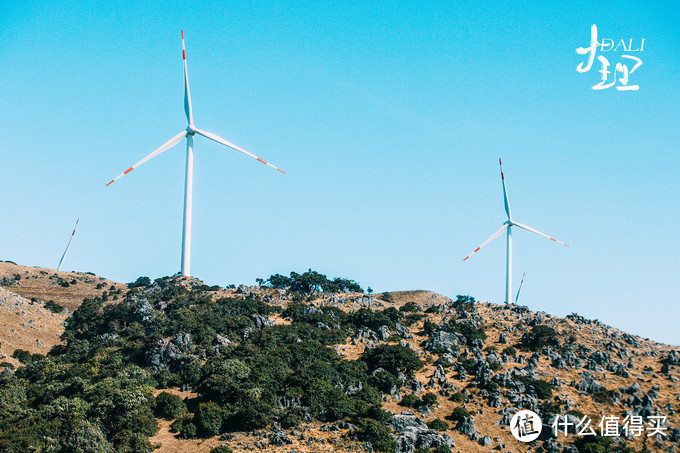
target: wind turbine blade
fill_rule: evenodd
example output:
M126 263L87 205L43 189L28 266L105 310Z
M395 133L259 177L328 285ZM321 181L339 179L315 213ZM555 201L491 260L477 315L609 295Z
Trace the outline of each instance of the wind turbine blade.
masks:
M518 302L520 295L523 283L524 277L525 277L525 273L524 272L519 286L519 287L516 298L515 303L516 304L518 304Z
M239 147L216 135L209 132L203 131L196 128L195 132L205 137L236 150L245 154L285 174L286 172L280 169L268 162Z
M60 271L63 261L68 252L73 238L75 234L79 219L77 219L76 223L73 230L72 234L69 240L66 248L59 262L58 266L57 271Z
M528 231L532 232L547 238L553 241L563 245L567 247L571 247L569 245L558 240L535 229L525 225L517 223L512 224Z
M510 207L507 192L502 165L502 161L499 157L499 161L501 173L504 198L504 200L505 210L508 217L508 220L512 220Z
M179 143L186 135L186 131L182 131L182 132L178 134L165 143L141 160L126 170L122 173L105 185L108 186L121 177L156 156Z
M492 241L505 231L509 226L509 224L504 224L501 228L490 237L483 243L478 247L469 255L465 258L462 260L464 261L466 260L486 245Z
M181 33L182 39L182 50L183 62L184 74L185 90L184 103L185 113L189 124L193 124L193 117L189 86L188 77L186 57L184 37L183 34L183 29Z

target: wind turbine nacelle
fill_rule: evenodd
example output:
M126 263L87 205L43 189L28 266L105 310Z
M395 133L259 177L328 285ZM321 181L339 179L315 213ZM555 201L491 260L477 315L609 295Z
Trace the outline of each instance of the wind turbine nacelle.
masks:
M187 131L187 135L191 135L193 136L195 134L196 130L195 126L193 124L189 124L186 130Z

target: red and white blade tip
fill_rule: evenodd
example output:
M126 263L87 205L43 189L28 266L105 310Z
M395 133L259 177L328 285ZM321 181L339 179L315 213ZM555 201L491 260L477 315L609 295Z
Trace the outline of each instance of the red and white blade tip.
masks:
M549 239L550 239L555 242L559 243L565 246L570 248L570 245L567 244L557 240L554 238L550 237Z
M266 161L258 157L256 157L257 160L285 174L286 174L286 172L273 165Z
M463 261L467 260L470 256L480 250L481 247L478 247L478 248L474 250L471 254L464 258Z

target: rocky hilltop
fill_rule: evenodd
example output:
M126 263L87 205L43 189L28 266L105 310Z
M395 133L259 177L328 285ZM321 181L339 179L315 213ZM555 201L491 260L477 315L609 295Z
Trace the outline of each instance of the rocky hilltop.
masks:
M357 451L440 452L534 451L538 452L677 451L680 440L680 349L650 341L575 314L560 318L519 306L481 303L466 295L453 300L425 290L366 294L351 280L331 279L311 272L259 281L262 285L222 288L184 277L141 279L125 286L90 274L72 274L0 262L0 339L5 369L0 376L0 451L142 451L183 452L274 451L278 452ZM538 413L544 426L536 441L520 443L509 431L513 415L523 408Z

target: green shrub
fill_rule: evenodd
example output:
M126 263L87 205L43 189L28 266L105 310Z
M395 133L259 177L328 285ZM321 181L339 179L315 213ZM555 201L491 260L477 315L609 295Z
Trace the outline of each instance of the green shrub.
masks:
M183 400L178 396L165 392L161 392L156 398L156 402L155 413L157 417L169 420L173 420L183 416L187 413L187 407Z
M197 437L197 429L195 425L191 422L187 422L181 424L179 428L179 434L181 438L187 439L191 439Z
M410 301L405 304L399 308L400 313L401 312L417 312L422 311L419 305L418 305L414 302Z
M303 421L304 411L302 408L298 407L291 408L285 409L279 417L279 422L283 429L289 429L297 427Z
M599 436L586 436L578 437L574 444L577 448L579 452L586 453L605 453L611 451L612 438L608 437Z
M53 313L61 313L64 309L64 307L55 303L52 299L44 304L44 307Z
M548 382L542 380L538 380L534 379L524 376L518 376L514 378L520 382L527 386L532 386L536 393L537 398L540 399L547 400L552 398L553 394L552 388Z
M434 393L427 393L422 397L422 401L424 405L428 406L432 406L436 404L437 402L437 395Z
M461 403L465 401L467 397L463 392L457 392L450 396L449 400L454 402Z
M533 327L530 332L524 334L521 339L521 347L526 350L533 351L539 351L548 346L557 346L559 343L558 338L558 334L552 327L545 325L539 325Z
M427 426L431 429L439 431L445 431L449 429L449 425L446 421L439 419L435 419L428 422L427 421Z
M200 403L194 418L194 422L196 426L198 435L205 437L211 437L220 433L223 420L223 411L216 403L212 402Z
M85 420L75 420L65 439L64 446L64 450L69 452L96 453L104 453L113 452L113 447L99 427Z
M125 453L152 452L154 448L149 442L147 437L139 433L133 432L129 430L123 430L115 435L113 439L116 453ZM86 451L99 452L96 448L91 450L84 450Z
M463 407L456 407L450 415L446 417L448 419L452 421L457 422L461 421L465 418L471 417L473 415Z
M362 354L361 358L368 366L369 370L374 370L378 368L383 368L396 376L399 372L409 373L422 368L423 363L415 352L409 348L399 345L387 345L383 344L375 348L369 349Z
M13 352L12 357L16 359L23 364L27 364L33 362L34 360L38 360L43 357L39 354L32 354L31 352L21 349L17 349Z
M422 313L408 313L399 321L402 325L406 327L410 327L417 322L422 319L428 316Z
M457 311L461 312L465 311L466 312L470 312L474 310L474 304L476 303L475 298L467 295L458 295L456 301L454 301L454 307Z
M495 362L489 365L491 370L495 372L497 372L501 370L503 368L500 362Z
M393 329L395 326L395 322L398 322L402 318L402 314L398 310L393 307L390 307L380 311L376 311L366 308L362 308L358 310L350 316L350 321L356 328L365 327L373 329L378 329L380 326L385 325Z
M130 283L126 286L130 289L141 287L147 287L151 285L151 281L149 277L143 276L144 277L140 277L134 282Z
M387 371L383 370L376 373L369 378L369 383L384 393L389 393L394 386L401 387L401 382L391 373Z
M211 449L209 453L233 453L231 449L229 447L222 445Z
M278 274L272 275L266 280L259 278L255 280L262 286L266 282L270 287L280 289L288 288L292 291L304 294L308 294L315 290L328 293L349 292L364 292L359 284L352 280L341 278L329 279L324 275L310 269L302 275L292 271L288 277Z
M449 332L458 333L462 335L466 338L468 345L472 344L473 340L478 339L484 342L487 337L484 326L480 325L476 327L472 324L467 322L450 322L444 325L444 329Z
M595 402L603 404L607 404L611 405L614 401L614 391L604 389L592 394L592 398Z
M388 427L378 421L368 418L359 419L357 426L357 431L356 435L359 440L370 442L375 451L391 453L395 452L397 448L396 442L391 435Z
M399 403L402 406L414 408L419 406L422 404L422 400L414 393L410 393L410 394L405 395Z

